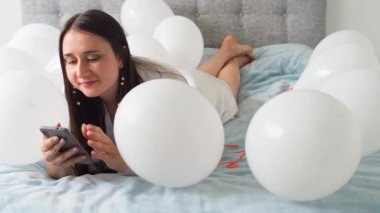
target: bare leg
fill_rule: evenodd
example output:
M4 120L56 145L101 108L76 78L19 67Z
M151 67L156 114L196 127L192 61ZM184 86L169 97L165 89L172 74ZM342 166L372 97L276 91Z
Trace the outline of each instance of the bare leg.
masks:
M222 69L217 77L222 80L223 80L230 86L234 96L236 98L238 94L240 86L240 68L245 65L251 62L252 58L248 56L237 56L229 61Z
M224 39L222 44L220 48L217 53L216 53L210 58L205 62L198 67L199 70L204 71L216 77L220 74L219 73L228 62L232 59L238 56L248 56L252 61L254 57L253 54L253 49L251 46L247 45L243 45L238 43L235 37L231 35L227 35Z

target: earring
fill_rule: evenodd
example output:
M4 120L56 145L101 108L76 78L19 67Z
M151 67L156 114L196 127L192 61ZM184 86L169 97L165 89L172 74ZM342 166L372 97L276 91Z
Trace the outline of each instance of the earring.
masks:
M75 88L73 88L72 93L74 97L75 100L76 98L75 97L77 93ZM80 106L80 101L77 100L76 103L77 106Z
M120 85L123 86L124 85L124 81L125 79L123 75L120 80Z

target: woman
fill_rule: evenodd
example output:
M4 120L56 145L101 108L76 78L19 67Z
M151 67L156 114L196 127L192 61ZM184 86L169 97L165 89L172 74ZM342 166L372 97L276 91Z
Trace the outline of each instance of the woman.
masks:
M67 21L61 34L59 44L60 60L64 78L66 98L69 106L70 120L70 128L72 132L81 143L97 161L93 166L85 166L77 163L85 156L71 157L79 150L75 148L62 153L58 152L65 142L54 136L43 140L42 151L49 175L54 178L58 178L69 175L75 175L117 172L128 175L133 175L133 173L121 156L114 142L112 126L118 104L125 94L144 80L143 74L152 71L157 71L155 63L146 62L133 59L130 54L124 31L118 22L108 14L98 10L91 10L75 15ZM233 36L227 36L224 40L220 50L207 61L198 68L203 71L219 79L228 84L235 103L240 84L240 68L253 60L253 48L247 45L240 45Z

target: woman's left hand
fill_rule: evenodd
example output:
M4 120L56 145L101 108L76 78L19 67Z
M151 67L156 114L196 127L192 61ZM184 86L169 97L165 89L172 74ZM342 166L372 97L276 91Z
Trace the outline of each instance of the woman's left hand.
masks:
M116 145L109 136L105 134L101 128L97 126L89 124L82 124L81 129L84 136L88 141L88 145L94 150L91 152L91 156L104 161L109 168L117 171L124 174L130 174L131 170L121 156Z

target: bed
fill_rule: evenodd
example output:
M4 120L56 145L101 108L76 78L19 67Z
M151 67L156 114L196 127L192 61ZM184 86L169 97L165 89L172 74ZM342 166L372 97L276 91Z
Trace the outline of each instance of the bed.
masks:
M199 27L203 35L205 43L204 60L214 52L226 34L235 34L242 43L249 43L255 46L256 60L241 69L242 86L238 97L239 109L238 115L232 120L224 124L225 134L225 149L219 165L209 177L197 184L182 188L168 188L151 184L138 177L128 177L117 174L84 175L79 177L70 176L55 180L48 177L43 162L20 166L0 165L0 212L274 212L278 213L285 212L380 212L380 151L362 159L354 175L346 185L334 194L319 200L304 202L296 202L287 200L270 193L258 183L252 174L243 153L245 135L249 122L254 114L267 100L285 91L295 83L305 67L313 49L325 35L325 22L326 0L165 0L175 13L192 19ZM91 8L102 9L120 20L120 10L123 0L22 0L23 24L41 22L60 27L65 20L73 14Z

